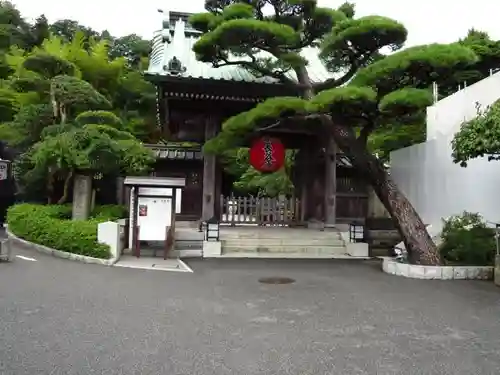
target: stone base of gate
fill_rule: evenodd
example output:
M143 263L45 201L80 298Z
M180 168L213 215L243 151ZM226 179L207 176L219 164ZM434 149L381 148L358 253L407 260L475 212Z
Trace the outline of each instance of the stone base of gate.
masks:
M207 258L220 257L222 254L222 245L220 241L203 241L203 257Z

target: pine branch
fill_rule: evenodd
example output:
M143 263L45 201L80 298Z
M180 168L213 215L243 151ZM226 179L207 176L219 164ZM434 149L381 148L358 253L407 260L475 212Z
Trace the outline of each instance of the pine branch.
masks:
M373 54L368 54L360 60L353 57L351 61L351 67L342 77L338 78L332 78L318 84L314 88L316 92L317 92L337 87L344 85L348 82L353 78L360 68L364 67L367 62L369 61Z
M376 124L375 125L375 121L371 121L362 128L358 137L357 140L361 142L365 145L367 144L368 138L369 136L375 128Z

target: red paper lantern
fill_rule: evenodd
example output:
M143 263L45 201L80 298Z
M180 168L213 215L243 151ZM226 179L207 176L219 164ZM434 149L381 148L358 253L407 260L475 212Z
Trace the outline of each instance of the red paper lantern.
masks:
M285 162L285 149L280 140L275 138L264 137L255 141L250 149L249 154L250 164L257 170L263 173L272 173L282 168Z

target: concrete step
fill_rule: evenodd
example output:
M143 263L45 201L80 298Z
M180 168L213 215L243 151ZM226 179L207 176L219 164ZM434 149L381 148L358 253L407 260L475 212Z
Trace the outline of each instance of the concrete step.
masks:
M197 230L187 229L177 229L176 227L175 235L175 239L178 240L188 240L203 241L204 239L204 233Z
M242 252L273 253L282 253L280 254L289 253L326 254L345 254L347 249L343 246L286 246L278 245L272 246L238 245L234 246L222 246L222 253L237 252Z
M340 239L342 235L338 232L333 232L309 231L305 230L297 231L293 230L279 231L268 230L270 231L257 231L253 232L249 231L221 231L220 236L221 240L242 239L249 239L253 240L258 239L331 239Z
M197 249L201 249L203 246L203 241L175 241L174 248L177 250L184 250Z
M203 256L203 251L201 247L197 248L187 249L176 249L172 250L169 256L173 258L177 257L182 258L198 258Z
M262 246L275 246L279 245L286 246L305 246L303 247L312 246L344 246L345 244L343 240L339 238L272 238L260 239L262 238L253 239L245 238L240 239L221 239L222 245L225 246L251 245Z
M229 252L221 254L221 258L228 258L251 259L259 258L262 259L356 259L348 254L326 253L321 253L317 254L313 253L275 253L243 252Z
M199 229L199 222L197 221L176 221L175 223L176 229L179 228Z

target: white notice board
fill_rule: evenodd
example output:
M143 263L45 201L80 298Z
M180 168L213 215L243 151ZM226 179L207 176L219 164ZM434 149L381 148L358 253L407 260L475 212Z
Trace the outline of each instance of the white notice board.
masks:
M173 192L172 193L172 188L152 188L140 187L139 190L139 195L144 196L172 196ZM176 188L176 213L180 214L181 210L182 194L182 189L180 188Z
M171 225L172 219L172 199L165 197L139 197L137 209L137 225L140 227L139 232L139 240L144 241L165 241L166 237L166 228Z

